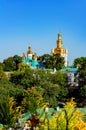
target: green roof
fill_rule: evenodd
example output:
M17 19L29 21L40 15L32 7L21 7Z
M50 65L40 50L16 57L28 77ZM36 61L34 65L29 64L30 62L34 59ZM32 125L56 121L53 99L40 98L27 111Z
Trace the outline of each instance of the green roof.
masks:
M45 67L44 64L36 60L29 58L26 59L21 62L24 64L28 64L32 67L38 67L39 65L39 68L44 68Z
M37 67L38 63L38 62L33 60L31 64L32 67Z
M62 72L66 71L71 72L77 72L78 70L78 68L70 67L65 67L61 69Z

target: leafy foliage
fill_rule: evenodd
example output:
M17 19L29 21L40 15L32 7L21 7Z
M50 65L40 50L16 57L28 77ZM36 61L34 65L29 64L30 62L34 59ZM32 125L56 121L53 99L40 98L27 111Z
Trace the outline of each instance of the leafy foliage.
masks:
M79 75L79 86L75 93L76 95L78 91L78 96L77 96L72 93L73 89L70 94L70 92L68 86L67 73L59 72L61 71L56 71L55 73L51 73L51 71L47 69L44 70L40 69L31 69L30 66L21 64L21 57L20 57L16 55L13 57L9 57L9 58L4 60L4 61L1 65L0 63L1 68L0 73L0 123L11 125L13 125L19 115L20 115L21 111L20 112L21 107L23 107L22 112L28 112L26 111L34 112L36 115L35 111L39 108L43 108L43 111L46 106L55 108L57 107L57 103L58 101L62 101L64 102L71 97L74 96L78 99L74 99L82 102L84 98L84 102L86 102L86 70L85 62L86 64L85 58L82 57L77 59L73 62L76 67L79 63L80 70ZM48 113L45 114L45 121L39 124L40 130L45 129L45 130L49 129L58 130L74 130L79 129L83 130L84 129L86 124L81 120L82 113L80 113L76 107L77 104L71 98L71 101L66 103L65 107L60 110L59 113L52 115L52 118L48 119L47 116ZM47 55L47 54L40 58L43 58L42 61L46 66L48 68L52 69L56 68L57 70L61 69L64 64L64 60L58 55ZM3 70L3 66L5 71L10 71L17 70L14 72L4 72ZM37 119L39 119L38 116Z
M12 56L14 57L8 57L6 60L5 58L2 65L4 66L2 66L5 72L6 71L13 71L18 69L18 64L21 63L22 59L20 56L16 55Z
M7 79L7 76L5 72L1 70L0 71L0 80L3 79Z
M73 125L74 130L86 130L86 123L82 120L81 119L75 123L74 126Z
M43 96L43 98L49 102L50 106L54 107L57 106L57 100L62 100L64 97L64 101L65 100L68 94L67 79L67 75L65 73L59 72L59 71L54 74L51 74L49 71L45 70L40 70L42 69L37 70L33 70L29 68L27 69L26 69L22 71L16 71L15 73L11 74L10 79L10 81L16 85L20 85L25 89L32 88L30 87L35 87L38 92Z
M23 71L16 71L15 73L11 74L10 79L11 82L17 85L18 85L18 84L23 86L23 88L27 89L27 88L32 86L33 74L33 70L29 68L28 68Z
M57 54L53 55L45 54L44 55L39 57L39 59L41 59L43 63L44 63L46 68L51 69L57 68L55 69L60 70L63 66L64 68L64 58Z
M16 66L14 62L13 61L13 57L10 57L6 59L5 58L3 62L4 66L4 71L11 71L15 70Z
M63 66L64 68L64 58L59 55L55 54L57 55L53 55L47 60L46 61L46 67L49 68L53 68L51 69L57 68L55 69L60 70Z
M21 107L20 106L16 106L16 102L14 98L12 97L8 97L3 103L2 105L0 102L0 122L4 124L4 125L13 126L14 126L14 124L17 120L18 118L21 114Z
M27 111L32 111L30 112L34 111L33 112L38 108L43 108L47 105L47 101L46 103L45 101L39 93L40 92L36 92L38 91L33 87L31 88L27 88L29 89L25 90L25 96L22 102L22 105L26 112Z
M19 63L18 66L19 71L25 71L25 69L29 69L31 67L27 64L25 64Z
M80 94L82 97L86 97L86 85L84 85L84 86L80 88Z
M22 57L18 56L19 55L14 55L13 57L13 61L16 65L16 70L18 70L18 64L22 62Z
M1 61L0 63L0 70L1 72L4 68L4 65Z
M75 100L71 99L70 101L66 103L65 107L61 109L52 116L52 118L48 118L48 116L49 112L45 113L45 117L46 117L43 123L41 123L39 127L40 127L40 130L43 129L48 130L46 129L53 130L85 130L86 123L83 121L82 122L81 116L84 114L80 112L79 111L76 107L76 102L73 101Z
M84 70L86 69L86 57L79 57L81 58L76 58L74 61L74 65L75 67L79 67L79 69Z
M79 79L79 83L80 87L86 85L86 70L81 70L83 71L80 71Z

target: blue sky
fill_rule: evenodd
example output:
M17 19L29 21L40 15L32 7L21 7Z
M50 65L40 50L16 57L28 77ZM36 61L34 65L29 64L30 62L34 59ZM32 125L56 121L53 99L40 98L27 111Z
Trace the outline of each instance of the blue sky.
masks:
M6 58L7 58L16 54L22 56L22 53L27 51L28 46L32 47L33 52L37 52L38 55L42 55L46 53L50 53L52 48L56 48L56 45L57 35L59 32L62 33L63 47L68 49L69 52L68 57L69 63L72 64L74 59L78 57L85 56L86 56L86 0L0 0L0 62L1 62Z

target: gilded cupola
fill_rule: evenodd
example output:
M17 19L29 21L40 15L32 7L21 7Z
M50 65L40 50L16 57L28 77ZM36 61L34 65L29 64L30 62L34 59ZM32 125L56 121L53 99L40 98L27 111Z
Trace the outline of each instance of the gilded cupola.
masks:
M28 48L27 54L32 54L32 50L30 46Z

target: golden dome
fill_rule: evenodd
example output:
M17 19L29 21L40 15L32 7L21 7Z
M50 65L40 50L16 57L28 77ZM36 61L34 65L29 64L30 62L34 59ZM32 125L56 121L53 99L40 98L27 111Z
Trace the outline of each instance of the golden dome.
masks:
M27 54L32 54L32 51L30 45L28 48Z
M36 52L34 52L33 59L36 60L37 60L37 56Z

